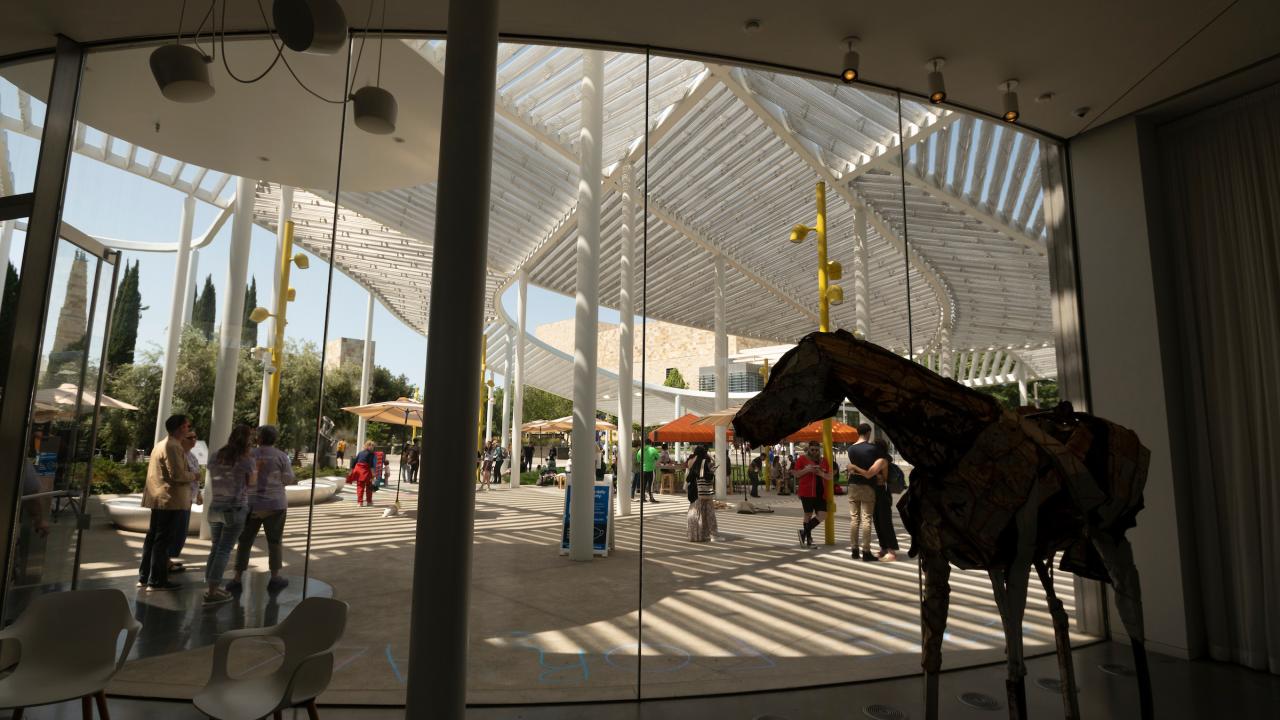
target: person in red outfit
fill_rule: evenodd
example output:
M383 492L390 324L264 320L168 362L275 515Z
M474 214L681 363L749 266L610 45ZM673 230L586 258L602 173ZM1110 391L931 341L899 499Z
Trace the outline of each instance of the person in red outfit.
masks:
M823 522L826 513L825 482L832 477L830 467L826 459L822 457L822 445L817 442L810 442L806 449L805 455L799 458L792 467L791 473L797 482L797 495L801 500L805 519L803 527L798 531L801 546L810 549L814 547L811 534L814 527Z
M351 472L347 477L347 482L356 484L358 506L372 506L372 501L376 476L375 471L378 467L378 460L373 448L375 444L371 441L367 441L364 447L355 458L355 463Z

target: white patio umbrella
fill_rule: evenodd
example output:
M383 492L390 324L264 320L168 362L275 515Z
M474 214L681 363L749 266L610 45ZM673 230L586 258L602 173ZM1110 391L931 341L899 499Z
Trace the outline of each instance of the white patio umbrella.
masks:
M556 431L567 432L571 431L573 426L573 417L571 415L546 422ZM617 426L602 419L596 418L595 430L599 431L616 430Z
M422 427L424 407L423 403L402 397L392 401L386 401L358 406L343 407L343 410L364 418L368 421L415 427Z
M87 389L79 389L75 383L63 383L57 387L38 390L35 394L34 421L45 422L56 419L70 419L74 414L78 397L82 413L92 412L95 401L95 394ZM115 409L136 411L140 408L103 394L100 403L101 409Z
M721 410L712 412L689 423L695 426L700 426L727 427L731 424L733 419L740 410L743 405L737 405Z

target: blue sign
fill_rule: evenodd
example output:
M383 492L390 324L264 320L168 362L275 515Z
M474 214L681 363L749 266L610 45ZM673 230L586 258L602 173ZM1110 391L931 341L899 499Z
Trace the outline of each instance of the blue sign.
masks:
M612 483L600 483L593 486L594 491L593 516L593 552L598 555L607 556L609 549L609 527L612 516ZM567 554L570 546L570 512L572 484L566 487L560 554Z

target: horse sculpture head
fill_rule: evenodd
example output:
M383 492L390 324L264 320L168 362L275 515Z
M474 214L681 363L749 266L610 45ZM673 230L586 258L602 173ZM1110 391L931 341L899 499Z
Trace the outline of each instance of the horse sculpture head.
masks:
M733 420L735 437L742 439L753 445L773 444L814 421L834 416L844 398L842 386L831 382L831 363L816 341L817 333L813 333L801 339L797 346L785 354L772 369L766 387L742 407Z

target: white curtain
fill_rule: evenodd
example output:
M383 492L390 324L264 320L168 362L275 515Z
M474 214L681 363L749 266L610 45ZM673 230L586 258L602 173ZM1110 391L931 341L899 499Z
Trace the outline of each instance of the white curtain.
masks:
M1192 505L1205 634L1211 657L1280 674L1280 86L1274 86L1170 124L1159 130L1170 260L1176 283L1182 401L1189 412L1187 457L1191 463Z

